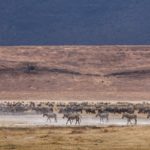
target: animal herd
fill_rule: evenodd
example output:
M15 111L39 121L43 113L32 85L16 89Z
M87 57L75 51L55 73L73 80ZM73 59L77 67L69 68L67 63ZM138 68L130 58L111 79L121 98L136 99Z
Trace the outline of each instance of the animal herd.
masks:
M63 119L66 119L66 125L69 124L80 124L82 121L83 115L87 115L97 117L100 119L100 123L103 123L105 120L109 122L110 114L116 115L120 114L122 119L126 118L127 122L127 126L129 124L133 124L132 120L134 120L134 124L137 124L138 116L140 114L145 114L146 118L150 118L150 104L145 102L141 103L135 103L137 104L126 102L119 102L115 103L101 102L56 102L47 101L49 102L24 101L20 102L9 101L7 102L5 101L0 103L0 114L6 113L5 114L9 113L13 114L20 113L25 113L40 114L44 117L46 117L47 121L51 121L53 118L56 123L58 120L58 115L61 114Z

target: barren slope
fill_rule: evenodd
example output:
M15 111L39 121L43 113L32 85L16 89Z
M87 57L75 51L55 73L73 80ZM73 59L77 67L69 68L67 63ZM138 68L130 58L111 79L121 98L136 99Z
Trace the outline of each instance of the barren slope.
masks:
M43 99L93 99L100 100L104 99L129 100L141 100L149 98L150 84L150 46L42 46L22 47L0 47L0 98L3 99Z

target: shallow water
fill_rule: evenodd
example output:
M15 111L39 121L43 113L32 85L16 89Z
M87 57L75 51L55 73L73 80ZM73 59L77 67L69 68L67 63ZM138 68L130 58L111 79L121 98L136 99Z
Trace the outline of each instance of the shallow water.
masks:
M51 119L51 122L46 120L46 118L42 118L44 117L42 115L32 114L20 114L11 115L13 114L8 114L2 115L1 113L0 118L0 127L23 127L34 126L32 127L41 126L66 126L66 123L67 119L63 119L61 114L58 114L57 122L54 121L54 119ZM85 115L83 116L82 117L81 124L79 125L84 126L103 126L112 125L116 125L120 126L128 124L126 119L121 119L121 115L115 116L111 115L109 119L109 121L105 121L101 123L100 122L99 118L96 118L95 115ZM146 119L146 118L144 115L143 117L139 117L137 121L137 125L150 125L150 119ZM75 121L71 124L74 125L75 125ZM69 123L68 125L70 125ZM134 124L134 121L133 122Z

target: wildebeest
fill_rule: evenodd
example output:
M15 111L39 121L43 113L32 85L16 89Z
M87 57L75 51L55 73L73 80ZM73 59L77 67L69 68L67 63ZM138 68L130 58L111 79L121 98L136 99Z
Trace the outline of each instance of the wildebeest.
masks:
M96 108L92 108L88 107L84 109L87 114L91 114L89 113L94 114L96 113Z
M80 126L81 118L80 114L74 113L64 113L64 114L63 118L67 118L66 126L67 125L69 121L71 125L72 123L72 121L75 120L76 121L75 124L77 124L77 122Z
M45 113L44 112L43 117L47 117L47 122L49 120L51 123L51 118L54 118L56 123L57 121L57 115L56 114L52 112L53 113Z
M135 120L135 124L137 124L137 115L134 114L124 113L123 112L122 119L125 118L127 119L127 126L129 123L132 124L131 120Z
M102 113L97 113L96 117L99 117L100 119L100 123L104 121L105 118L107 122L109 118L109 113L108 112L104 112Z
M138 113L145 113L143 114L147 113L150 113L150 107L143 107L145 106L141 107L138 109Z
M41 107L37 106L39 107L35 107L31 110L35 110L37 113L41 113L41 114L53 112L53 108L47 107L43 107L39 106Z

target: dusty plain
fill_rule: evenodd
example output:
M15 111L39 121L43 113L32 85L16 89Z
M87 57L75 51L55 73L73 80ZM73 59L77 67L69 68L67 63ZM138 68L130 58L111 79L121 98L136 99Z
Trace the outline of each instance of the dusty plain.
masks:
M65 127L31 128L0 128L0 150L56 150L111 150L145 150L149 150L150 144L150 127L146 126L140 127L142 126L120 127L111 126L109 127L88 127L84 126L86 127Z

